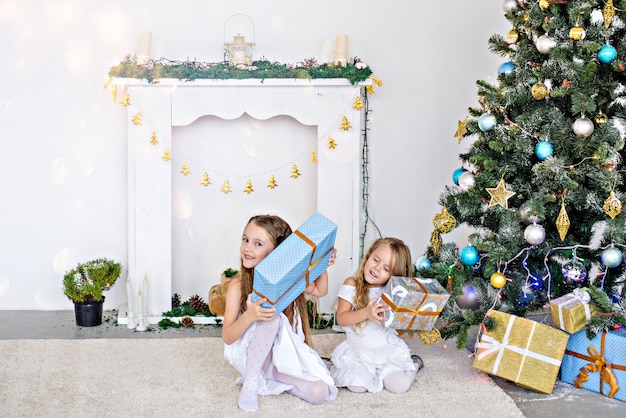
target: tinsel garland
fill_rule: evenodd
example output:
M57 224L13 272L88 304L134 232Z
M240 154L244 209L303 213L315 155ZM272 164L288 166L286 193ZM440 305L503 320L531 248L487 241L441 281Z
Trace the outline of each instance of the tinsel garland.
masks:
M313 60L307 60L303 65L293 65L274 63L266 60L253 62L251 66L232 66L227 63L211 63L192 61L174 61L164 58L149 61L145 64L139 65L134 58L129 55L119 64L110 68L109 77L144 79L151 83L156 83L159 79L168 78L189 81L200 79L321 79L345 78L353 85L368 79L372 73L371 69L356 59L354 63L349 63L344 67L328 63L319 65Z

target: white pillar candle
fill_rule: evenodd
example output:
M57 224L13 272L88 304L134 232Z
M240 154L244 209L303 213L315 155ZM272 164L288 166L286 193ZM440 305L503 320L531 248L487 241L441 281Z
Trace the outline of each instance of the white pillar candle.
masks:
M146 317L148 315L149 307L149 289L148 285L149 283L147 273L144 277L143 288L143 312Z
M139 40L137 52L137 64L142 65L149 61L150 58L152 33L147 31L142 31L139 35Z
M139 288L138 293L138 308L137 310L140 316L141 317L143 313L143 301L142 292L141 288Z
M347 61L348 45L348 35L337 35L336 38L335 58L334 62L336 65L346 66Z
M126 285L127 308L127 313L131 313L133 312L132 295L132 289L131 280L129 276L127 276Z

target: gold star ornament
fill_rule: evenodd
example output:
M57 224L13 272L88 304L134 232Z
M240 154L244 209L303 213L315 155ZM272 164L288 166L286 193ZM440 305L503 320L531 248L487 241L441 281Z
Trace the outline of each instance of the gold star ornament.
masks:
M460 144L463 137L468 131L466 127L467 121L467 117L463 120L459 120L457 129L454 135L457 139L458 143Z
M503 179L501 179L496 188L486 188L487 192L491 195L491 199L488 207L492 207L496 205L499 205L508 210L508 199L515 195L517 193L507 190Z

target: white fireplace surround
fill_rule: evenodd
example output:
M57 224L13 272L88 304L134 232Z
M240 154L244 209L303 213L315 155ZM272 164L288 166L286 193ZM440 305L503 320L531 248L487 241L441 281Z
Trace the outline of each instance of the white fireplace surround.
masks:
M359 239L362 224L361 207L361 147L364 111L353 109L354 100L368 82L352 85L345 79L198 80L191 82L163 78L157 83L149 83L145 80L118 78L113 81L118 89L118 96L127 91L131 100L127 115L128 164L128 273L134 293L143 283L145 276L150 279L146 299L150 323L158 323L162 313L171 310L172 282L172 167L155 155L149 140L153 131L158 132L159 144L172 144L172 127L187 126L202 116L214 116L227 120L237 119L246 114L256 119L263 120L282 115L290 116L303 125L316 126L318 135L316 209L339 225L336 246L340 256L331 270L328 296L321 299L319 311L331 312L338 288L343 280L354 273L359 263ZM329 153L325 142L328 135L341 136L341 146ZM149 124L136 125L132 120L139 111L150 120ZM347 118L352 127L346 131L339 128L343 115ZM124 316L124 309L120 306L120 316ZM199 289L198 294L205 294L205 289Z

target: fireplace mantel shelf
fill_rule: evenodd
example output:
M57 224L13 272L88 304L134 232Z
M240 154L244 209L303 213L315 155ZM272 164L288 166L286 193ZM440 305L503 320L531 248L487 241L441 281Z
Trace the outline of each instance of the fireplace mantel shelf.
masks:
M165 78L150 82L144 79L126 78L115 78L113 83L117 85L122 85L163 86L353 86L346 78L326 78L304 79L278 78L272 78L262 79L258 78L240 79L205 79L185 80ZM371 79L355 84L355 86L363 86L372 84Z

